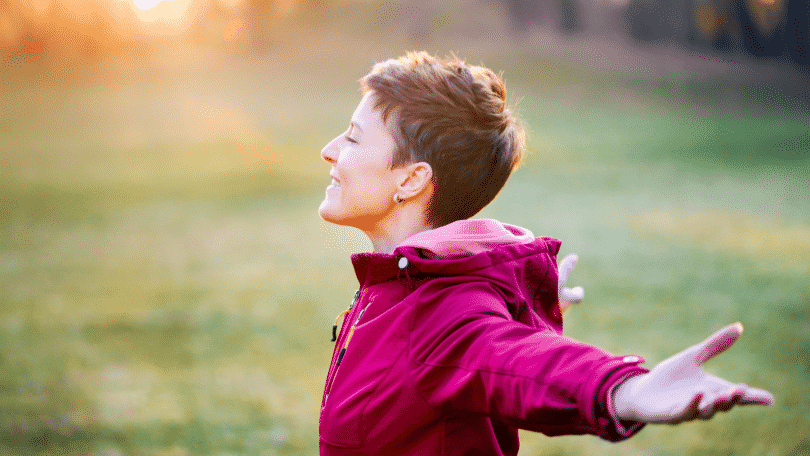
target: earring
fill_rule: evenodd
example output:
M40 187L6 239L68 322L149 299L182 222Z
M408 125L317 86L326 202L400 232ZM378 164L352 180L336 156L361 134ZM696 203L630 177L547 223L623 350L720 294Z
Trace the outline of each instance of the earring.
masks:
M393 198L395 202L395 203L400 204L402 201L399 196L396 192Z

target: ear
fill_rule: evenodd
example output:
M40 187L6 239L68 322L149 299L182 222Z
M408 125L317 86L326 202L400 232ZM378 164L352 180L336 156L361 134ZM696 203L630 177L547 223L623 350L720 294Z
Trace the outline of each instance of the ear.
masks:
M402 167L397 178L397 190L400 197L404 199L408 199L425 194L429 194L432 190L432 182L433 172L431 166L425 162L417 162Z

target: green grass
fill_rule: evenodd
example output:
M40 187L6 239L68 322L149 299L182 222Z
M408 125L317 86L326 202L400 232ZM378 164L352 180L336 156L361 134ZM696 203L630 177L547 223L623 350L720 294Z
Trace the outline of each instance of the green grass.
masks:
M356 283L347 255L370 247L358 232L322 223L316 214L329 169L319 158L320 147L342 130L359 98L354 81L373 63L355 55L335 75L275 61L248 61L162 74L159 69L115 84L73 83L60 87L42 83L5 89L6 109L0 139L3 178L0 191L0 453L16 455L315 454L320 397L332 347L329 341L333 317L347 305ZM629 441L614 446L589 436L550 438L525 432L522 455L717 455L808 455L810 347L810 269L807 122L799 113L766 110L711 93L716 87L704 81L663 82L582 70L560 62L504 59L491 65L506 69L507 82L529 129L531 154L495 202L481 214L563 240L562 254L577 252L581 258L570 282L586 288L586 302L566 313L566 334L616 353L641 353L653 365L731 322L742 321L746 332L733 348L707 365L714 374L771 390L777 398L773 408L740 408L711 420L674 427L651 426Z

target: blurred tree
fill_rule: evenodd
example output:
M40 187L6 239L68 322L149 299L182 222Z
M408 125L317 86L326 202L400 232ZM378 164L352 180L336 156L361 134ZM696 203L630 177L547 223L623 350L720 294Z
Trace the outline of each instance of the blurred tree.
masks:
M625 11L629 36L633 39L640 42L680 42L687 33L688 26L687 15L688 9L683 1L632 0Z
M787 21L784 34L787 43L789 56L798 64L810 66L810 2L803 0L791 0L788 6Z
M514 30L519 33L527 31L532 25L545 23L550 16L550 2L547 0L540 1L526 0L503 0L511 14L512 21Z
M511 14L513 30L519 34L523 33L536 26L549 27L555 32L572 33L581 29L581 6L577 0L503 0Z
M2 49L8 52L21 50L26 47L30 48L29 52L32 52L41 47L41 43L37 43L37 36L34 25L22 10L20 4L11 0L0 0L0 38L2 38Z
M785 0L750 0L748 1L737 1L736 6L736 11L740 27L742 43L746 50L753 55L760 57L781 55L785 47L783 32L786 19L787 7ZM806 4L806 0L798 0L790 3L798 4L802 3Z
M224 20L228 23L227 27L243 28L247 36L247 42L251 52L262 53L272 49L274 45L274 36L279 35L274 28L278 26L281 20L294 20L296 15L300 14L304 4L298 0L200 0L196 6L197 13L192 22L191 32L195 41L200 41L198 37L211 21L218 23Z
M0 53L13 54L27 59L39 61L72 55L87 60L95 60L107 54L133 51L139 28L139 24L131 9L124 2L110 2L102 0L89 0L76 4L70 4L60 0L21 1L17 0L0 0Z
M247 0L246 11L246 18L247 28L249 32L251 47L254 52L264 52L270 49L272 42L271 38L272 28L272 21L274 14L278 8L277 2L270 0Z
M578 31L581 27L581 21L580 16L581 14L579 4L574 0L558 0L557 5L560 17L559 26L561 31L568 33L572 33Z

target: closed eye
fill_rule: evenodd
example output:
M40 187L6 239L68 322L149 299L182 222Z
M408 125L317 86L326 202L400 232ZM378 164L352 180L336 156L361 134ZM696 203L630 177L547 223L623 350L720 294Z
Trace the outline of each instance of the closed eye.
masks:
M355 144L359 141L357 141L351 138L351 134L353 133L354 129L354 124L350 122L348 130L345 134L345 139L351 143Z

